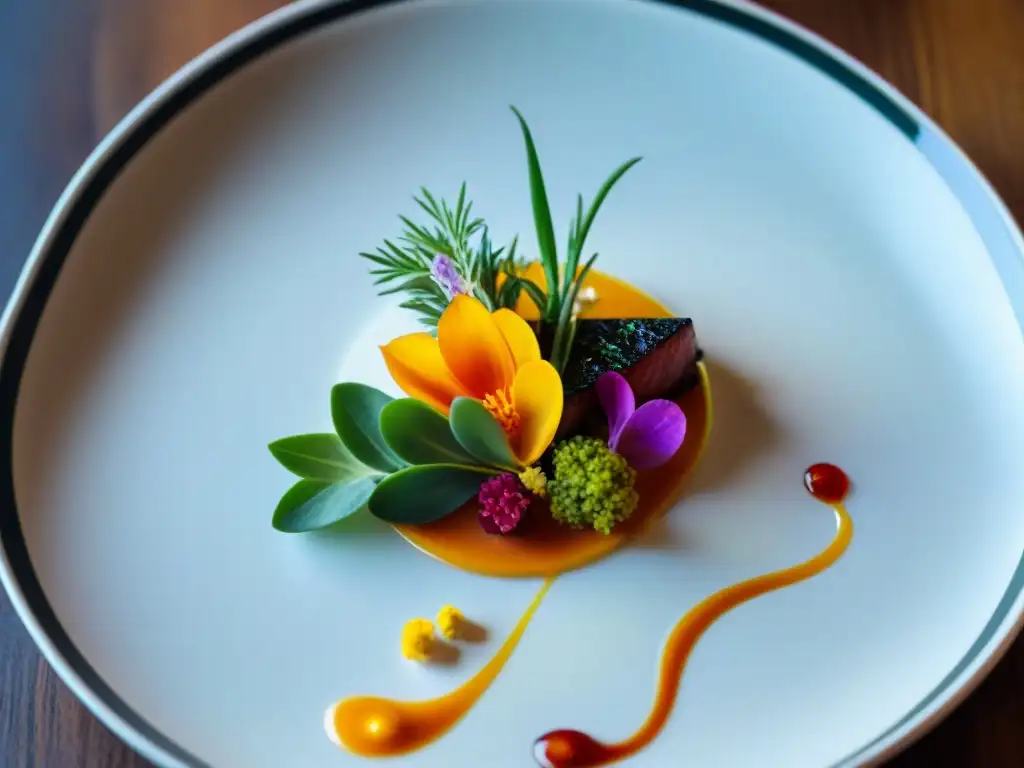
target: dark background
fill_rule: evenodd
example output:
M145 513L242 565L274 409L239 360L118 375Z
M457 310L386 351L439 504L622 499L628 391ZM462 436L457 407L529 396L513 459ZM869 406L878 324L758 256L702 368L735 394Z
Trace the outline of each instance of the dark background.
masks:
M0 0L0 163L0 293L7 296L40 227L68 180L97 141L142 97L187 60L238 27L286 3L282 0ZM763 3L819 32L887 78L947 130L992 181L1020 222L1024 211L1024 0L767 0ZM146 768L148 764L119 743L77 701L42 660L5 597L0 594L0 768ZM1024 643L1018 641L990 677L950 718L891 764L895 768L926 766L1014 768L1024 764Z

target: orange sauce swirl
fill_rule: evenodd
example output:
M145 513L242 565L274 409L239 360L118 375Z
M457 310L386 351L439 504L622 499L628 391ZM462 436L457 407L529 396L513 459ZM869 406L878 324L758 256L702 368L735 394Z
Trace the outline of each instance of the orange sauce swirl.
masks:
M652 742L667 722L676 700L683 671L691 652L705 631L722 615L753 598L813 577L833 565L847 549L853 535L853 522L843 506L850 483L841 469L829 464L815 464L805 472L805 486L814 497L832 507L837 519L837 531L829 546L802 564L755 577L723 589L706 598L687 613L674 627L663 651L655 700L647 719L633 735L619 743L605 744L580 731L563 729L549 732L534 743L534 755L538 763L546 768L592 768L617 762L635 754Z
M675 458L658 472L642 474L637 483L642 506L628 522L608 536L565 529L542 519L530 537L502 539L481 533L472 504L438 522L421 526L397 526L397 531L416 547L455 567L487 576L546 577L540 590L495 656L468 681L444 696L422 701L405 701L373 696L355 696L338 701L325 714L325 728L333 742L362 757L396 757L418 750L441 738L464 717L501 673L558 574L594 562L628 541L678 499L682 481L694 469L706 446L712 422L710 384L705 366L700 365L701 384L678 401L688 417L688 437ZM626 740L608 745L576 730L553 730L534 743L534 756L541 765L553 768L580 768L606 765L627 758L647 746L664 727L676 702L683 670L694 647L708 627L730 610L756 597L810 578L836 563L850 543L854 526L843 504L850 485L843 471L831 464L815 464L807 469L804 479L808 492L834 510L839 526L831 543L818 554L799 565L762 575L723 589L700 602L675 625L663 651L654 705L642 727ZM671 314L654 299L612 277L594 272L586 283L596 288L600 298L587 314L592 317L663 317ZM529 319L533 307L523 306L517 310ZM542 275L531 275L539 283Z
M325 725L332 740L357 755L368 757L394 757L417 750L440 738L462 718L495 680L514 651L533 616L553 582L547 579L505 642L492 659L475 675L462 685L444 696L424 701L404 702L380 697L360 696L341 700L327 712Z

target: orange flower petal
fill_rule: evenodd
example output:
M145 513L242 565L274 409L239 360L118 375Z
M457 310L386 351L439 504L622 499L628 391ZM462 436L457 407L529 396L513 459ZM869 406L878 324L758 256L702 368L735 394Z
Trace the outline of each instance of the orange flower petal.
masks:
M527 363L541 359L539 344L535 333L525 320L511 310L503 308L498 310L491 315L508 346L517 369Z
M490 313L480 301L470 296L457 295L445 310L438 322L438 341L441 355L447 368L470 396L479 400L511 385L515 371L512 354Z
M560 378L554 367L547 361L540 360L527 363L517 371L512 390L514 408L520 419L517 455L525 465L531 465L538 460L553 440L562 415L563 403L563 390Z
M427 404L447 416L453 398L466 394L445 365L437 340L427 333L413 333L395 339L381 348L386 365L393 379L406 394Z

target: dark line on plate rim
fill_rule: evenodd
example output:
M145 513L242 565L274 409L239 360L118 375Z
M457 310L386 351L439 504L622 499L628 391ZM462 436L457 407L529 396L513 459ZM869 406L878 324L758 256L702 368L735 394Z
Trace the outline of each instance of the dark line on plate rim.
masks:
M112 184L136 154L171 121L207 91L244 66L285 43L339 19L376 6L402 0L351 0L336 2L285 21L224 55L196 74L171 93L127 133L98 166L67 211L67 216L53 235L46 251L40 254L35 275L27 287L20 311L12 320L9 343L0 368L0 542L30 609L55 648L91 691L133 731L161 751L192 768L212 768L168 737L135 711L101 678L71 640L45 595L31 562L17 510L13 477L13 426L19 386L34 334L61 269L85 223Z
M741 29L774 44L835 80L876 110L913 142L917 137L920 127L916 119L880 88L833 57L826 51L765 19L752 15L742 8L723 4L717 0L656 0L662 3L691 11Z
M35 274L26 287L20 310L12 318L8 345L0 371L0 541L28 606L54 647L86 685L125 724L156 749L194 768L212 768L154 727L122 700L89 664L63 628L43 590L32 565L16 507L13 476L13 426L20 382L35 332L61 268L93 210L133 157L168 124L204 93L246 65L286 43L336 21L372 9L413 0L334 0L269 28L206 66L171 92L121 138L81 188L37 262ZM919 148L962 202L991 256L1000 255L1001 263L995 264L1001 275L1024 266L1010 230L1001 219L986 217L985 226L979 226L977 205L989 195L968 165L958 158L953 165L937 162L932 152L919 145L922 137L936 138L930 130L923 131L916 118L871 81L805 39L739 7L721 4L716 0L654 0L659 3L699 14L752 34L790 53L837 82L870 106ZM846 764L884 741L936 701L993 638L1024 585L1024 561L1023 557L995 613L966 654L939 685L893 726L837 763Z

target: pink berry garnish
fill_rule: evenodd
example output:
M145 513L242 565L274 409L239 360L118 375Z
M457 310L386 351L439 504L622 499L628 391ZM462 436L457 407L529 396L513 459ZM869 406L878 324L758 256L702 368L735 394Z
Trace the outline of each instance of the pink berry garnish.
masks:
M521 521L530 503L532 497L514 474L505 473L486 480L481 486L478 496L480 507L478 518L483 529L489 534L504 535L512 533Z

